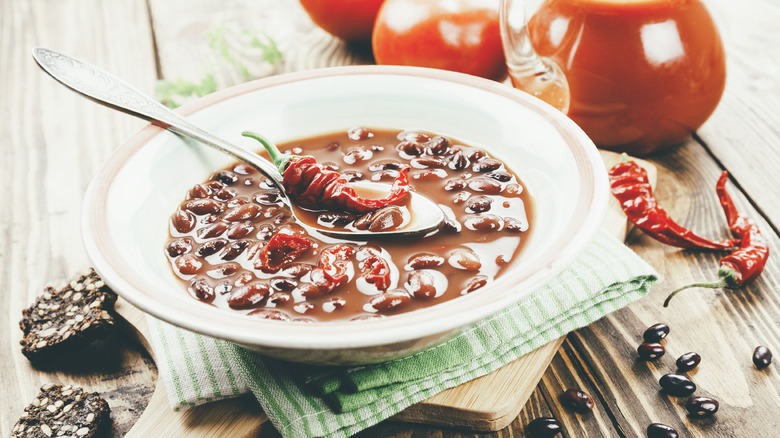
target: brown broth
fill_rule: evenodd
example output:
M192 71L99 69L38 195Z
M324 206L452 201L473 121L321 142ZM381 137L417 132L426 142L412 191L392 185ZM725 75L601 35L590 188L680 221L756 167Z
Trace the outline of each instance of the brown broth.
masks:
M279 145L285 153L312 155L322 165L363 180L392 182L399 166L410 166L409 178L412 189L430 198L441 206L448 218L444 227L424 237L379 239L365 242L339 240L322 235L305 224L296 223L290 211L270 183L256 171L243 164L235 164L215 173L208 181L194 186L172 217L166 254L175 273L194 297L218 307L243 314L255 313L257 317L307 322L357 319L386 316L416 310L449 300L489 285L519 253L527 239L531 206L530 197L514 173L484 151L430 133L356 129L345 132L324 135ZM320 251L337 243L347 243L356 250L349 259L349 279L321 296L302 296L314 286L309 271L317 266ZM255 268L254 261L264 245L281 228L308 236L313 247L278 272L268 273ZM360 261L369 247L377 249L390 267L391 286L381 291L361 276ZM244 300L245 308L235 309L236 291L248 283L254 284L255 300ZM314 212L303 222L316 221L320 213ZM428 254L411 267L410 260L422 254ZM387 291L382 302L377 305L378 296Z

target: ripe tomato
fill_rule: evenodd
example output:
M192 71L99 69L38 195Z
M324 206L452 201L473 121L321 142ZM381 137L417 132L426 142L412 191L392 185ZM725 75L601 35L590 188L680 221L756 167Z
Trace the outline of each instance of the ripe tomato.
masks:
M300 0L301 4L315 24L333 35L346 40L362 40L369 41L377 13L384 0Z
M386 0L379 11L372 36L372 46L375 59L378 64L393 65L408 65L446 69L476 75L500 81L507 75L499 27L499 0L454 0L444 1L422 0Z

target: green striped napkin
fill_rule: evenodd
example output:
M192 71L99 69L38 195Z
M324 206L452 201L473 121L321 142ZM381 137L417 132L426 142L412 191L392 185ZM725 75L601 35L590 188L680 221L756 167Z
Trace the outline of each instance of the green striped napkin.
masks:
M293 364L266 357L226 342L194 334L148 317L160 375L167 386L171 405L176 409L252 391L278 430L286 437L347 437L439 392L489 373L533 350L571 331L584 326L644 296L651 285L657 281L657 274L650 266L606 231L602 231L573 265L553 281L531 294L526 300L467 328L459 335L443 344L412 356L375 365L354 367L327 367Z

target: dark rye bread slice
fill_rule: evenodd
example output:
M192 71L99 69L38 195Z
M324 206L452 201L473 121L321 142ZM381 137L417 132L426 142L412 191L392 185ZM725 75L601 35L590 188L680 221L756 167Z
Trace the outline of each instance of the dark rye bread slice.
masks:
M112 309L117 297L105 284L94 270L90 269L78 279L71 282L59 290L48 286L30 308L23 310L23 317L19 324L25 336L20 342L23 354L31 361L44 361L68 351L74 350L106 335L115 321L109 313Z
M39 438L57 437L88 438L106 436L109 428L110 416L110 409L108 403L100 397L98 393L88 393L77 387L48 384L41 387L41 391L37 397L25 410L25 414L17 421L12 430L12 437Z

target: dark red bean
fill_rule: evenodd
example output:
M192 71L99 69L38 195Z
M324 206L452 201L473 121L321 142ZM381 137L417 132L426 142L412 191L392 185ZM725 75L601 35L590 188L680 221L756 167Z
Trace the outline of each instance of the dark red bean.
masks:
M213 270L208 271L208 275L213 278L218 279L229 277L237 273L240 268L240 265L233 263L225 263L217 266Z
M227 201L226 207L231 208L250 203L252 201L246 197L240 196L242 197L236 197L231 199Z
M223 234L227 230L228 226L225 222L217 222L199 229L197 232L198 237L202 239L209 239L217 237Z
M270 288L268 284L256 282L253 282L240 287L236 288L231 291L227 301L229 306L235 309L244 309L258 306L270 295Z
M212 192L218 191L219 190L225 187L225 186L226 185L219 181L213 180L211 181L205 182L203 185L207 186Z
M300 263L296 263L285 266L281 271L282 274L296 278L299 278L308 273L315 267L309 264Z
M239 178L236 174L230 171L223 170L218 172L214 175L212 179L220 182L228 186L233 184L237 182Z
M469 160L465 155L462 150L458 150L452 155L447 158L449 168L455 170L462 170L469 166L470 164Z
M470 279L466 285L466 286L461 292L461 294L465 294L470 293L485 286L488 281L488 276L478 275Z
M700 397L694 397L688 400L685 406L688 412L690 417L699 418L709 417L718 411L719 407L719 402L713 398L698 396Z
M201 224L212 224L218 221L219 220L219 216L215 214L210 214L206 216L205 216L200 219Z
M210 188L204 185L200 184L196 184L189 192L189 199L207 198L210 197L211 193L212 192Z
M459 221L454 220L450 220L448 219L444 221L441 227L442 232L447 233L457 233L461 231L462 226Z
M262 308L248 313L248 315L256 318L263 319L283 321L290 321L290 317L284 312L278 310L268 309Z
M471 194L470 193L466 191L462 191L457 194L453 198L452 202L457 205L462 204L468 200L471 196Z
M680 356L676 361L677 370L681 372L686 372L691 370L697 367L701 361L701 356L694 352L689 352Z
M409 270L428 269L435 268L440 266L444 264L445 260L443 257L434 254L428 253L421 253L413 255L409 258L405 269Z
M409 156L419 156L423 154L425 149L422 145L416 142L412 141L405 140L400 143L395 148L400 151Z
M367 227L368 230L372 232L377 232L394 229L403 223L404 216L402 210L397 206L391 205L382 208L372 213L370 217L370 221Z
M472 171L481 173L493 171L498 169L503 165L500 161L490 158L481 158L472 165Z
M685 376L676 374L666 374L659 379L659 383L664 392L672 396L679 397L688 396L694 393L696 389L696 385L691 380Z
M195 216L191 213L183 210L177 210L171 218L171 222L176 231L183 234L190 232L194 228L196 224L196 220Z
M302 302L297 304L296 303L293 307L293 308L296 312L302 314L306 314L313 313L316 309L315 305L311 303L306 302Z
M754 351L752 358L753 362L757 369L763 369L767 367L771 364L772 360L772 353L767 347L763 346L758 346Z
M493 179L485 177L478 177L474 178L468 182L468 188L476 192L480 192L490 194L498 194L501 192L502 188L500 183Z
M196 254L201 257L207 257L211 255L216 253L224 248L228 241L224 239L213 239L215 240L210 240L200 245L200 247L196 250Z
M350 129L347 133L347 135L350 140L357 141L365 140L374 136L368 129L361 127L356 127Z
M542 417L533 420L525 427L526 435L530 438L550 438L562 432L562 424L557 419L550 417Z
M404 285L412 297L418 299L427 299L434 298L437 292L435 287L433 275L429 272L425 271L413 271L408 274L407 283Z
M637 349L637 351L639 358L646 361L653 360L657 359L665 354L665 350L664 346L659 343L642 343Z
M511 232L523 232L528 230L529 226L528 222L523 222L515 218L505 217L503 218L504 226L504 230Z
M241 221L250 220L254 219L258 215L260 211L260 207L256 204L252 204L251 203L234 207L229 210L224 214L223 219L232 222L236 222Z
M221 212L223 207L222 203L213 199L207 198L205 199L194 199L187 201L183 204L183 208L197 215L215 214Z
M406 168L410 167L408 164L402 163L396 160L382 160L371 163L368 167L368 169L373 172L385 170L393 170L397 171Z
M247 284L253 280L255 278L253 274L249 272L245 272L238 276L238 277L235 281L234 285L239 287Z
M411 298L407 291L399 289L393 289L395 290L390 290L372 297L369 302L373 308L380 312L388 312L396 310L405 306L411 302Z
M565 391L560 397L561 403L568 408L580 413L587 413L592 411L594 403L591 397L586 393L578 389L570 388Z
M453 249L449 254L448 259L449 264L455 268L473 272L478 271L482 266L481 262L476 254L469 249L461 248Z
M372 158L374 153L370 151L361 146L350 146L347 150L343 158L344 162L348 164L353 164L359 161L364 161ZM327 170L338 170L338 166L334 166L335 168L331 168Z
M470 161L474 161L482 159L482 158L487 156L487 154L483 149L477 148L470 148L465 152Z
M240 240L229 243L223 252L220 257L223 260L233 260L239 256L250 244L250 242L246 240Z
M218 191L214 194L214 198L218 199L222 201L228 201L234 198L237 194L235 190L228 188L223 188Z
M199 259L193 255L187 254L175 259L174 263L177 269L181 274L189 276L197 274L201 269L203 265L200 259Z
M275 227L269 224L263 224L258 227L258 231L257 236L261 241L265 241L270 239L275 233Z
M233 167L233 171L238 174L243 175L248 175L252 174L256 172L256 170L247 164L243 163L238 163Z
M643 334L643 338L645 342L658 342L666 337L669 333L670 329L666 324L661 323L657 323L647 328Z
M444 187L445 191L454 191L461 190L466 187L467 183L467 181L462 179L450 179L452 180L448 180Z
M477 196L473 196L467 201L466 206L467 212L474 213L482 213L490 210L492 202L492 198L485 196L479 195Z
M235 224L234 224L228 229L227 233L227 237L234 240L243 238L249 235L255 228L252 224L248 223L240 222Z
M254 195L254 201L262 205L276 205L280 202L280 198L278 193L269 191L264 191L266 192L261 192Z
M426 148L434 155L443 155L447 153L449 149L451 144L450 140L444 137L440 136L436 136L425 143Z
M661 423L653 423L648 426L647 431L647 438L678 438L678 434L676 430L669 426Z
M176 257L189 252L192 248L192 244L189 238L182 238L171 241L167 246L166 250L170 257Z
M293 290L297 286L297 282L291 279L287 278L272 278L270 282L271 287L277 290L282 291L289 291Z
M426 134L414 131L404 131L399 134L397 138L400 140L404 140L411 141L419 143L425 143L430 141L430 137Z
M274 292L268 297L266 306L272 307L276 307L281 306L288 302L289 302L293 299L290 294L282 292Z
M496 180L500 182L507 182L511 180L513 176L509 173L504 171L495 171L488 173L485 175Z
M326 293L319 287L313 284L309 283L302 283L298 285L298 289L300 293L303 297L309 298L320 297Z
M214 299L215 295L213 288L209 285L205 279L194 279L190 284L189 290L195 297L202 301L210 302Z
M463 224L468 230L483 232L490 232L499 230L502 226L502 219L496 215L488 214L483 214L479 215L467 215L464 219Z
M348 213L334 212L325 212L319 214L317 218L317 223L327 226L337 226L342 227L347 225L356 220L356 216Z

